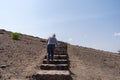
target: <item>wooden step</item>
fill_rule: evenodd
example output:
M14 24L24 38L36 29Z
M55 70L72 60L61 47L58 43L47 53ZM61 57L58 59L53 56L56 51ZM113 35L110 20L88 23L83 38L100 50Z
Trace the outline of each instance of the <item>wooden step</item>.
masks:
M68 64L68 60L66 59L53 59L53 61L50 60L49 63L48 62L47 58L46 60L45 58L43 61L43 64L62 64Z
M68 64L42 64L40 67L41 69L46 70L68 70Z
M38 71L37 74L42 75L70 75L70 72L67 70L40 70L42 71Z
M65 48L60 47L62 48L55 48L56 51L67 51L67 49Z
M65 46L57 46L56 49L62 49L60 50L65 49L67 50L67 47Z
M54 55L54 59L67 59L69 57L66 55ZM47 56L45 56L45 59L47 59Z
M38 71L35 75L33 75L31 80L72 80L71 75L70 77L70 72L67 70L58 70L60 71L56 70L40 70L42 71Z
M55 55L69 55L65 52L54 52Z
M67 52L67 50L56 49L53 51L60 52Z
M59 49L61 50L55 50L55 52L59 52L66 53L67 51L68 50L63 50Z

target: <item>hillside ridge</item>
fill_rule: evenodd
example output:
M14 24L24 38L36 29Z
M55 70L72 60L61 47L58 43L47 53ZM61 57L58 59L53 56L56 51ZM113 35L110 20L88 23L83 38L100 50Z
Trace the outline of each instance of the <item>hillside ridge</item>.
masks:
M46 54L46 39L44 39L37 37L32 36L23 34L20 34L20 40L12 40L10 34L11 36L11 31L7 31L3 29L0 29L0 69L0 79L13 80L29 80L28 76L32 75L33 74L38 70L39 70L39 65L42 64L43 59ZM96 50L96 49L73 45L66 43L68 47L67 51L69 56L70 62L70 69L73 80L120 80L120 55L116 54L114 54L111 52L104 51L100 50Z

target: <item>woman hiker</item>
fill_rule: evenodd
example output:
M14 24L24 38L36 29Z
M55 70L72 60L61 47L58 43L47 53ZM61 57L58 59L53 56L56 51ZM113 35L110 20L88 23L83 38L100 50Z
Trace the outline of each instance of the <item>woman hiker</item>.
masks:
M49 62L51 58L52 61L54 57L54 51L56 44L57 46L57 42L56 35L54 33L51 38L50 36L47 41L47 59Z

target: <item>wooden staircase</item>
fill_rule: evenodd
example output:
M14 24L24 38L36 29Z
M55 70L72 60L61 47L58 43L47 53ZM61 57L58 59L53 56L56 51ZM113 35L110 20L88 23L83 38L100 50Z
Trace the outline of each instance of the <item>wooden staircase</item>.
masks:
M54 55L54 60L53 61L49 61L49 62L48 64L47 57L48 56L45 56L43 62L40 66L41 70L40 69L37 73L36 71L36 74L31 77L33 78L29 80L72 80L71 75L70 77L69 64L69 60L67 52L67 44L66 44L62 42L59 43L60 45L56 47Z

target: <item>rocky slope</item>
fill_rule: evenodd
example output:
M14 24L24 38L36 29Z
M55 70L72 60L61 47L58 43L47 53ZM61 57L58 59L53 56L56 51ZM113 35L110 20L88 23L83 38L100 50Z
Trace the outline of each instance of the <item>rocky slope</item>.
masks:
M10 35L11 33L11 32L3 30L0 30L0 79L7 80L29 80L29 76L35 73L39 68L38 66L41 64L44 58L46 51L46 41L47 40L36 37L26 35L22 34L21 35L19 40L12 40ZM71 75L73 78L73 80L120 80L120 55L115 54L113 53L102 51L84 47L76 46L75 46L68 44L68 53L70 61L70 67Z
M71 64L71 70L73 74L74 80L120 80L120 55L113 53L97 50L89 48L82 47L69 45L68 48L68 53L70 58Z
M44 56L45 49L46 45L45 40L35 37L31 36L29 36L21 34L20 39L21 40L12 40L10 34L11 36L11 32L6 31L2 30L0 30L0 66L1 66L0 70L0 74L1 78L9 80L20 79L20 80L24 79L24 78L32 73L34 73L36 66L36 65L40 63L42 58L40 57ZM2 69L2 66L6 66L4 67Z

